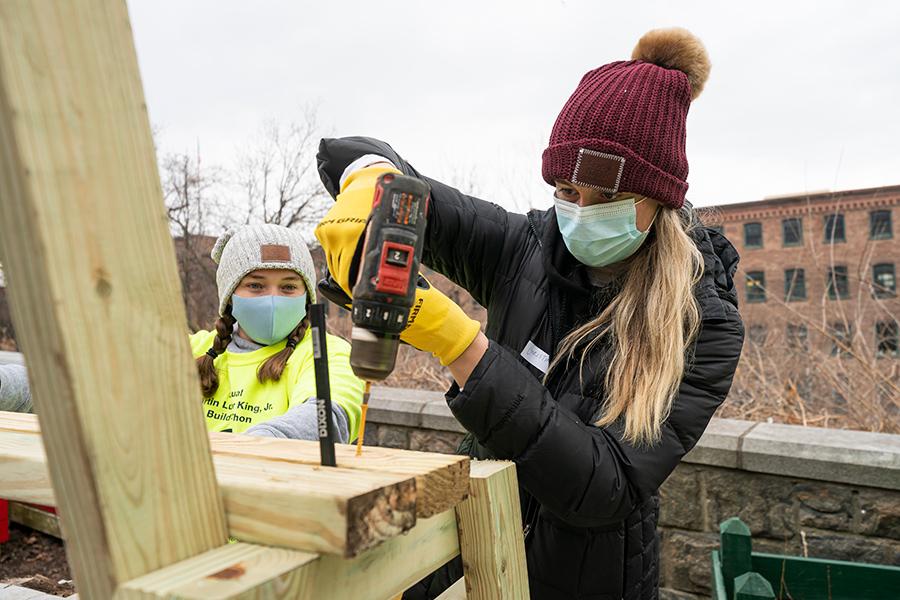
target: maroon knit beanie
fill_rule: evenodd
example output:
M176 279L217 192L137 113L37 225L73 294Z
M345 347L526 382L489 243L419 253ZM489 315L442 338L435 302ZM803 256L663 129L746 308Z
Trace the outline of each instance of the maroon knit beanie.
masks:
M665 206L676 209L682 207L687 189L688 163L685 150L686 138L686 118L691 101L702 91L710 70L709 60L701 41L683 28L652 30L641 38L634 50L631 61L614 62L586 73L561 111L553 127L548 148L543 153L542 176L547 183L554 185L557 178L611 193L625 191L653 198Z

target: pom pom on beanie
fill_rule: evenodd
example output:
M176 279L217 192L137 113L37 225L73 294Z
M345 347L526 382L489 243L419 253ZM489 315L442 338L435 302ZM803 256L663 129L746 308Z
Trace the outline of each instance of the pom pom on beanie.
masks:
M696 99L701 93L710 74L711 64L705 48L700 39L686 29L680 28L668 28L649 31L640 38L632 53L632 59L648 62L664 68L677 70L686 74L690 83L692 99Z

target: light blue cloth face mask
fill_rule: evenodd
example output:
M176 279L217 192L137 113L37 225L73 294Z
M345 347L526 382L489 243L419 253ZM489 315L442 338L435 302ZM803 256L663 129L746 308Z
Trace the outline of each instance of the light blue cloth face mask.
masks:
M581 207L571 202L554 198L559 230L570 253L583 264L594 267L601 267L616 263L632 255L640 246L648 235L649 230L642 232L636 226L636 205L644 199L637 202L633 198Z
M306 305L307 293L297 296L290 297L273 295L250 297L243 297L232 294L232 314L237 321L241 329L251 338L260 344L267 345L272 345L286 338L290 333L306 315Z

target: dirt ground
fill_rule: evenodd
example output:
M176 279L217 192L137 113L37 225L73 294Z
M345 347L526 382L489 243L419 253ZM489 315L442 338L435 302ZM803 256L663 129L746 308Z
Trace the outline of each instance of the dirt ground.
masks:
M66 597L76 592L71 576L65 553L63 542L57 538L37 532L14 523L10 523L10 540L0 545L0 583L9 583L51 594Z

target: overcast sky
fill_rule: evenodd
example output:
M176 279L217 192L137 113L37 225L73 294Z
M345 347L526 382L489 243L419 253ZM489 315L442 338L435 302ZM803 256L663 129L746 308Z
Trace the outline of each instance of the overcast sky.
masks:
M585 1L317 2L202 0L129 0L129 6L151 119L159 129L162 151L200 151L206 162L227 166L267 118L285 122L298 118L305 106L318 106L318 122L333 135L370 135L386 140L425 174L450 180L469 174L481 196L509 207L550 206L552 192L540 178L540 158L557 114L585 71L627 57L645 30L674 25L689 28L705 42L713 67L706 89L691 107L688 123L689 199L699 206L761 199L766 196L826 189L847 189L900 183L900 2L589 2Z

